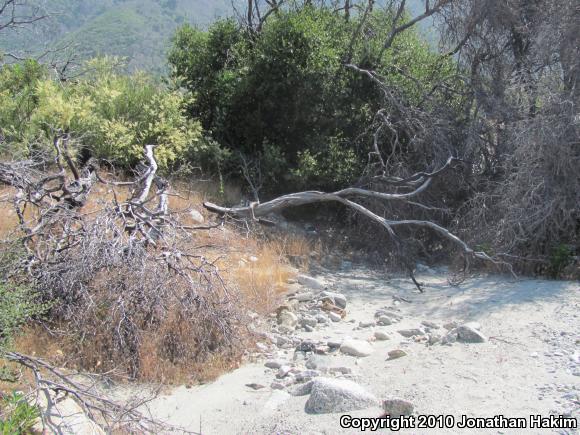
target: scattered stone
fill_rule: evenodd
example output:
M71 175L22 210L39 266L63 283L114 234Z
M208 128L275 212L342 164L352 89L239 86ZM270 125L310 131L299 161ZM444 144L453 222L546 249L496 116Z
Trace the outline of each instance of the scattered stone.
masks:
M305 326L309 326L313 327L317 325L318 324L318 320L316 318L309 315L303 315L299 320L300 325Z
M296 277L297 282L302 285L308 288L315 290L323 290L326 288L326 284L322 280L311 277L306 275L301 274Z
M333 322L337 322L341 321L342 317L338 314L334 312L330 311L329 313L328 311L328 316Z
M282 390L286 388L287 387L285 383L280 381L273 381L270 386L271 389L276 390Z
M193 209L189 211L190 217L195 223L201 224L204 223L205 220L202 214L198 211L194 209Z
M307 340L305 340L300 342L301 343L297 345L296 350L302 352L314 352L317 346L313 341Z
M400 349L396 349L388 352L388 360L392 360L400 358L406 356L407 354L406 352Z
M374 336L377 340L382 341L389 340L390 338L389 334L383 331L375 331L374 334Z
M340 366L336 367L331 367L329 370L330 373L334 374L339 373L344 375L348 374L352 374L352 369L348 367Z
M392 322L396 322L402 320L403 316L391 310L384 309L380 309L375 313L375 317L388 317Z
M329 301L338 307L342 309L345 309L347 304L346 297L340 293L325 291L321 293L321 295L320 299L323 301Z
M481 343L487 341L487 338L480 332L476 329L466 324L460 326L456 328L457 336L458 341L469 343Z
M450 345L456 342L458 339L457 329L456 328L451 330L441 339L441 344L444 345Z
M317 316L316 314L316 319L318 323L324 324L328 323L329 319L326 315L322 314L318 314Z
M291 299L294 299L298 301L299 302L308 302L313 300L314 298L314 294L311 292L305 292L303 293L299 293L295 295L292 296Z
M251 384L246 384L244 385L250 388L255 390L259 390L265 388L265 386L260 384L254 383L249 383Z
M390 398L384 400L382 405L386 415L395 418L402 416L407 416L412 414L414 410L414 405L409 401L403 399L395 398Z
M254 256L251 256L247 259L251 262L254 263L258 262L259 258L258 260L258 257Z
M287 376L292 368L290 366L286 365L280 367L276 376L279 379L281 379Z
M364 357L368 356L374 352L374 350L370 344L366 341L352 339L348 339L343 341L342 345L340 347L340 351L345 354L357 357Z
M458 327L459 326L458 322L454 321L451 321L444 324L443 327L448 330L452 330Z
M390 317L386 316L380 316L377 323L380 325L387 326L392 324L393 323Z
M479 322L475 322L474 321L470 322L467 322L462 325L473 329L479 330L481 329L481 325Z
M400 334L404 337L408 338L420 335L424 335L425 334L423 330L416 328L412 328L414 329L409 329L399 330L398 333Z
M327 342L327 346L331 349L336 349L341 347L342 343L342 341L332 340L328 340Z
M425 320L426 321L422 321L422 325L429 328L434 329L439 329L440 327L439 325L434 322Z
M328 369L329 365L328 357L324 357L319 355L311 355L307 360L305 365L307 369L317 370L321 370Z
M313 370L305 370L296 374L296 381L300 383L302 382L306 382L310 381L316 377L319 377L321 373L319 372L321 371Z
M376 397L368 392L361 386L351 381L347 380L320 377L313 380L310 388L311 394L305 406L305 412L312 414L319 414L343 412L365 409L376 405L378 401Z
M359 322L359 328L367 328L372 327L376 325L376 323L371 321L372 322Z
M264 363L265 367L272 369L278 369L283 366L283 361L277 360L268 360L265 364Z
M268 351L268 347L265 343L259 342L258 343L257 341L256 346L259 350L263 352L267 352Z
M284 326L288 328L295 328L298 322L298 317L293 313L287 309L283 309L278 312L277 316L277 320L278 324Z
M309 325L304 325L303 327L305 332L312 332L316 329L315 328Z
M441 336L438 334L434 334L434 333L429 335L428 343L429 345L433 345L440 342L441 340Z
M304 396L310 394L312 390L312 386L314 381L310 381L305 383L297 385L290 390L289 393L294 396Z

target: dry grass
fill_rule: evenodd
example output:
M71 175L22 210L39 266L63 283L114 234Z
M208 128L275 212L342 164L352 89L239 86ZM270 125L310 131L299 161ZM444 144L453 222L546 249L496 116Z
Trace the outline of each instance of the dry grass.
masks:
M306 240L296 237L275 237L270 240L240 232L226 225L215 229L194 231L193 237L187 239L188 247L216 266L228 289L233 292L242 310L265 314L274 310L283 293L287 290L287 280L297 271L289 264L288 257L299 258L302 265L306 265L313 246ZM221 345L213 351L200 356L193 339L204 327L203 319L197 325L177 310L154 328L144 329L138 338L138 379L166 383L192 383L209 381L239 365L243 357L242 346L228 350L226 346ZM123 357L115 358L115 348L106 332L106 325L115 321L113 313L106 309L95 314L94 328L95 334L89 333L83 343L70 339L67 335L51 335L38 327L27 328L18 338L15 344L18 351L46 358L55 364L73 369L101 372L114 370L119 373L127 373L129 369L121 363ZM179 183L170 199L170 209L179 215L179 220L185 225L200 225L192 219L189 210L193 208L202 214L207 222L211 218L202 206L203 200L216 200L211 188L200 191L187 184ZM90 215L96 213L115 198L110 186L96 185L90 200L82 210L83 214ZM106 287L121 278L109 273L98 277L91 284L96 303L106 307L109 303ZM5 237L16 229L18 219L9 204L0 208L0 237ZM251 346L252 338L248 331L240 330L240 336L235 339ZM121 201L128 195L128 191L116 188L117 198ZM230 202L235 202L236 189L229 189ZM13 193L5 188L0 194L6 196ZM65 331L70 325L60 323L59 327Z

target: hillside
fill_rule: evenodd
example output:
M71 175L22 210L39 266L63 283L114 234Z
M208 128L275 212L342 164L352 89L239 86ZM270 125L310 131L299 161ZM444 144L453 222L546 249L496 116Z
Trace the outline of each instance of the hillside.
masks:
M169 41L176 28L186 22L205 27L218 17L232 14L231 0L103 0L96 2L89 0L47 0L44 4L45 9L53 15L49 20L44 21L31 31L6 34L0 42L0 51L6 50L31 53L41 52L48 47L61 47L74 42L75 49L83 58L104 54L123 56L129 58L129 70L143 69L153 72L161 72L165 66L165 52Z
M185 23L190 23L204 28L219 17L230 16L235 13L233 5L243 5L243 0L103 0L96 2L89 0L46 0L41 4L53 16L48 20L42 21L32 30L8 33L0 40L0 52L7 51L30 54L40 53L49 48L71 46L83 59L105 54L128 57L130 71L142 69L154 73L164 72L166 65L166 52L170 39L177 27ZM414 15L421 12L422 4L420 0L409 1L409 10ZM422 27L423 33L429 40L433 40L431 22Z

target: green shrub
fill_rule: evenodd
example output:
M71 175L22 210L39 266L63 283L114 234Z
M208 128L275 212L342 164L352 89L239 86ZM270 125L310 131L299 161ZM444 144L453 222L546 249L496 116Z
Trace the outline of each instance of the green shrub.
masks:
M39 409L35 406L31 405L22 394L14 392L13 394L2 399L0 403L0 434L5 435L21 435L33 433L33 428L40 415Z
M360 16L354 16L349 21L328 6L313 7L303 6L272 14L259 32L250 32L232 20L217 21L206 32L186 25L177 31L169 55L173 78L194 96L189 107L189 115L201 121L203 126L221 146L243 154L263 157L262 167L268 164L265 145L274 144L280 149L274 157L284 155L284 165L275 162L269 166L279 168L274 178L288 178L288 173L294 173L294 184L284 183L288 190L307 183L333 188L352 180L354 174L368 159L368 145L372 140L370 128L378 108L392 109L384 106L383 94L367 76L347 68L344 63L351 62L376 71L411 104L426 104L421 97L452 69L453 60L440 58L411 30L397 37L391 49L383 51L382 47L390 29L390 17L383 11L376 10L368 19L357 38L351 38L359 27ZM404 131L399 133L402 141L406 137ZM417 80L409 79L412 74Z
M77 82L63 83L51 79L35 62L27 62L21 66L0 68L0 125L0 131L6 139L5 143L15 144L24 152L32 145L50 149L50 142L56 132L69 132L78 151L101 159L105 159L125 168L134 166L142 157L144 144L157 144L156 157L162 171L184 162L186 158L197 164L208 158L219 157L215 144L204 139L200 123L186 116L185 109L192 99L177 91L171 91L156 83L148 76L138 73L128 76L116 73L114 65L119 62L114 59L93 59L86 64L87 73Z
M10 347L13 338L21 326L33 317L43 314L48 308L47 304L39 302L39 296L27 287L23 286L13 286L6 283L0 285L0 353Z
M550 262L549 270L549 274L554 278L559 277L564 268L572 262L573 252L572 248L564 244L560 244L553 248L550 254L549 260Z

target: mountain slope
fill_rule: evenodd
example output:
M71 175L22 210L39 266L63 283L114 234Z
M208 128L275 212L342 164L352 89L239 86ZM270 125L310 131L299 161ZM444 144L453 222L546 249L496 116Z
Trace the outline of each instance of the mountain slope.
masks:
M53 15L49 20L42 21L32 30L5 33L0 40L0 51L38 53L48 48L61 47L72 43L82 57L106 54L128 57L130 70L143 69L153 72L161 72L165 66L165 51L176 28L186 22L203 27L207 26L218 17L231 15L233 11L230 0L98 0L47 0L43 2L45 9Z
M171 37L177 28L185 23L206 27L220 17L233 16L235 4L242 10L246 0L48 0L33 0L43 4L45 10L53 15L50 19L39 22L33 29L2 34L0 38L0 53L6 51L32 55L43 52L48 48L61 47L69 45L83 58L106 54L126 57L128 61L128 69L132 71L141 69L157 74L166 71L166 53ZM431 22L423 22L420 26L425 37L432 41L436 38ZM423 2L419 0L410 0L408 5L411 15L421 14Z

